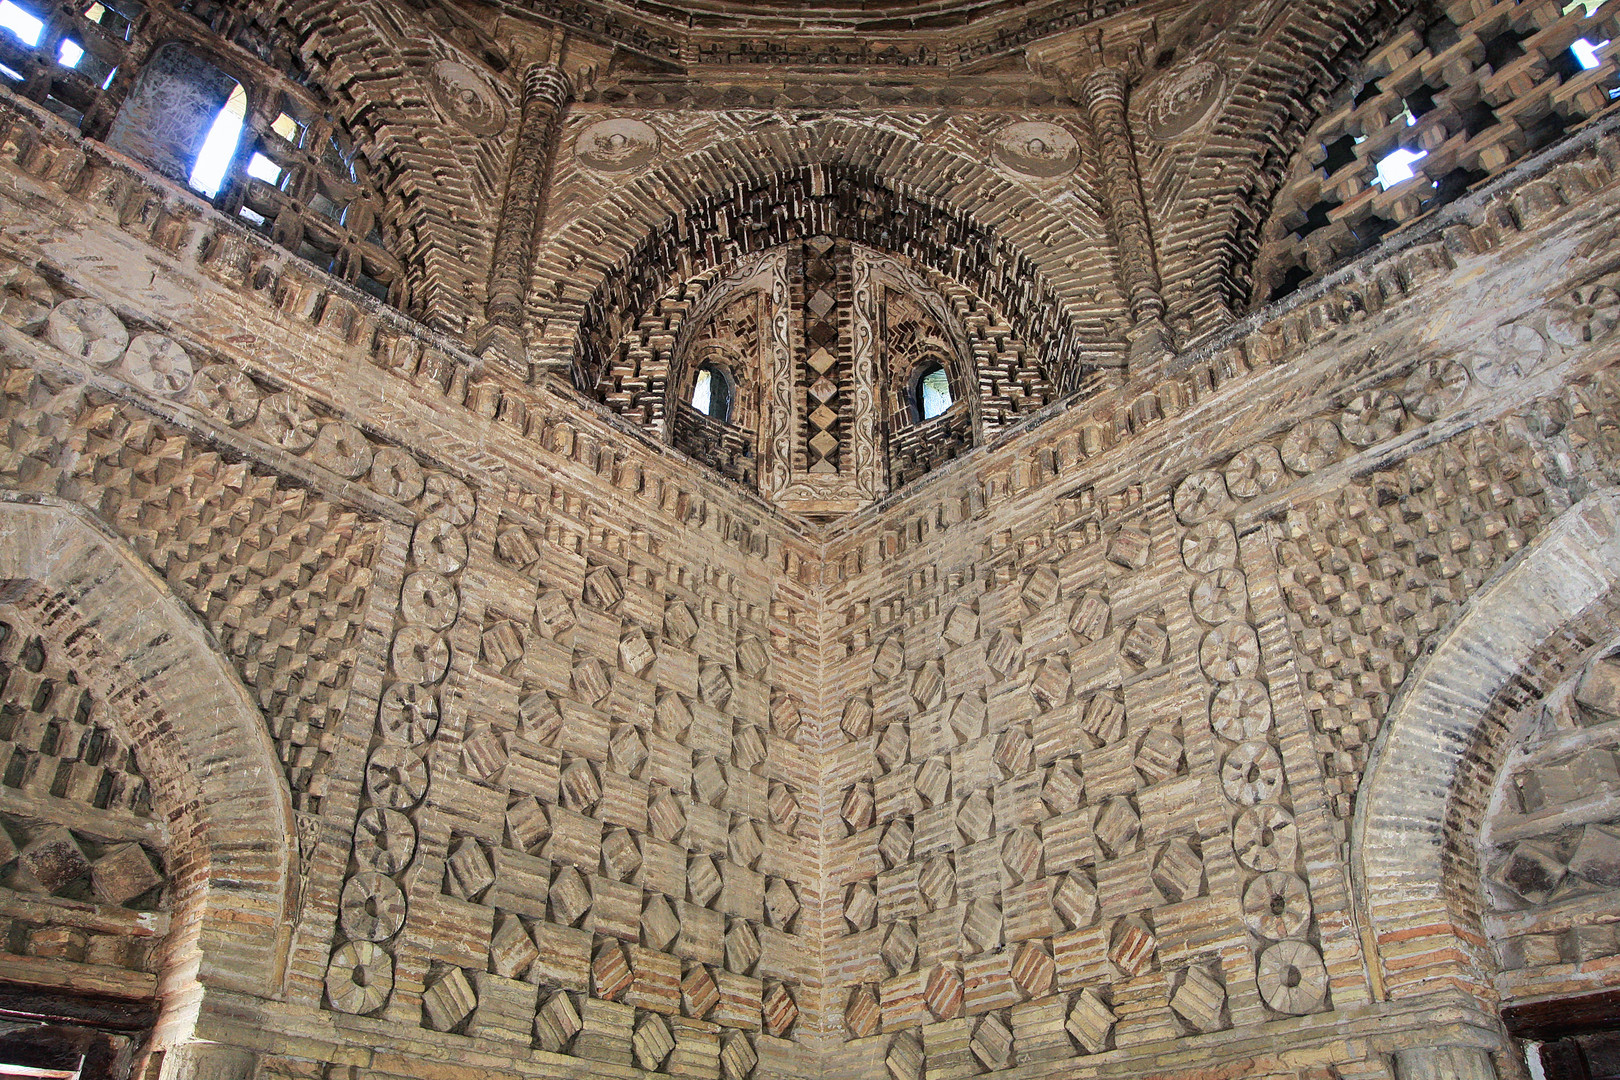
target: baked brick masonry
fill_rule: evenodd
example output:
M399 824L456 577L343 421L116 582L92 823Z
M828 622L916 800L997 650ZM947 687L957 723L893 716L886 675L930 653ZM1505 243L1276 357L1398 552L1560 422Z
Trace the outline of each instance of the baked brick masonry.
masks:
M1620 1001L1620 0L690 0L18 0L0 9L0 697L0 1060L65 1080L423 1080L670 1076L706 1080L964 1080L969 1077L1323 1080L1517 1080L1609 1077Z

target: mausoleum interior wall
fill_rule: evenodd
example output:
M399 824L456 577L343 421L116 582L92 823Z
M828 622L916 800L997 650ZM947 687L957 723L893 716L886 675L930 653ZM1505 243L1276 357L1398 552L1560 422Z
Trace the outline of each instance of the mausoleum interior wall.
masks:
M1355 274L1157 387L1134 385L1075 408L980 458L955 464L828 547L829 640L859 707L841 760L847 838L833 845L827 868L853 910L878 895L876 930L851 918L843 930L850 1009L878 1000L883 1024L918 1024L922 1049L964 1053L983 1024L1033 1043L1080 1000L1072 994L1115 978L1112 1038L1146 1039L1275 1021L1290 1009L1346 1016L1386 999L1414 1005L1445 984L1492 996L1454 971L1452 951L1480 935L1476 877L1407 914L1409 930L1379 939L1347 870L1358 791L1393 700L1466 603L1571 506L1614 481L1605 421L1584 419L1614 407L1600 348L1555 376L1551 348L1584 335L1565 329L1557 297L1591 248L1570 217L1562 240L1491 209L1526 205L1526 190L1480 203L1396 257L1400 272ZM1291 994L1265 982L1269 951L1300 951L1306 942L1324 963ZM898 920L917 929L905 970L857 964ZM1504 380L1492 360L1523 324L1539 376ZM1291 338L1287 365L1267 369L1263 341ZM1280 922L1264 915L1278 889L1297 890ZM1534 185L1572 181L1586 168L1572 160ZM1579 963L1543 936L1543 963ZM1416 928L1441 916L1457 929ZM1401 280L1404 299L1377 290ZM1277 838L1260 843L1262 814Z
M762 975L813 984L815 950L795 944L794 912L768 924L760 912L768 884L814 890L815 759L771 732L772 688L814 690L797 657L816 657L814 602L802 583L815 548L768 512L554 391L471 379L467 356L289 262L258 277L271 303L244 287L271 250L218 222L166 213L151 182L120 167L91 164L84 181L115 207L155 197L133 241L116 215L21 170L10 192L18 257L13 269L8 486L94 508L205 621L266 715L300 819L300 900L286 985L270 993L306 1010L364 1000L326 978L342 896L380 888L359 943L405 911L424 921L406 953L390 952L387 1009L405 1009L419 1028L423 994L461 961L487 983L494 914L556 923L543 952L549 976L502 963L519 998L544 981L582 993L592 984L593 932L616 918L637 949L661 932L659 992L680 990L673 938L720 970L727 926L719 890L745 924L733 938L735 973L759 1008ZM173 334L193 359L138 367L100 342L129 338L173 357ZM105 304L77 335L46 317L70 294ZM26 335L42 333L83 355L64 354ZM643 911L643 893L667 897L660 911ZM401 880L391 889L376 882L379 865Z
M1090 144L1061 184L983 166L985 137L1030 110L899 111L882 122L585 103L563 121L570 145L601 122L651 124L681 152L628 182L560 157L527 306L540 370L532 380L444 335L478 320L484 248L420 255L432 330L319 271L22 102L0 113L0 359L6 499L95 526L192 630L261 719L293 840L284 880L254 862L251 879L282 899L236 918L244 956L277 958L260 984L203 960L191 986L135 939L200 886L154 827L111 818L107 785L64 749L86 717L137 745L134 712L98 688L81 716L37 689L61 658L20 638L0 646L40 720L8 728L0 817L17 853L2 883L5 981L159 1003L153 1077L697 1076L714 1078L1221 1075L1378 1077L1518 1075L1502 1005L1609 985L1614 705L1604 512L1619 462L1612 118L1304 290L1155 363L1123 368L1130 317ZM677 208L701 229L726 218L717 202L842 174L975 219L1026 258L1087 359L1110 376L840 522L807 525L651 438L565 379L582 310ZM1501 692L1451 710L1444 740L1413 705L1435 659L1512 620L1511 588L1553 607L1591 585L1518 659L1502 645ZM174 829L189 821L172 760L135 750L120 768L152 776L151 811ZM218 850L193 913L230 909L238 863ZM200 713L160 679L151 689L201 756ZM1218 323L1165 277L1176 334ZM481 201L468 215L498 216L498 152L486 150ZM1378 861L1414 836L1448 850L1435 863ZM79 875L40 878L46 855L75 852ZM1151 165L1168 184L1189 157Z

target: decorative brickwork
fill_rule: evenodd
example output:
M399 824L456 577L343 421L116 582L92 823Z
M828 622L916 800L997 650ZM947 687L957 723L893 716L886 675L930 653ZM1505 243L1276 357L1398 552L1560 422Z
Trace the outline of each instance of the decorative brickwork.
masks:
M8 927L5 949L24 970L36 965L62 977L79 965L101 968L91 978L119 981L144 997L156 992L154 947L168 930L164 864L166 828L152 816L151 794L131 739L91 688L91 677L66 667L35 631L23 610L0 608L0 664L4 671L4 771L0 783L0 855L5 857L8 886L1 895Z
M692 59L713 65L840 64L911 67L962 64L1002 54L1039 37L1082 27L1132 6L1125 0L1049 5L1039 14L994 19L1012 5L968 2L824 4L806 8L773 4L727 3L704 5L694 20L664 5L637 0L620 8L590 0L525 0L525 6L578 32L600 37L653 58L668 61ZM762 40L755 28L762 23L772 29L771 37ZM918 37L917 27L935 31Z
M377 526L266 473L238 464L76 379L46 376L6 359L4 416L10 435L0 476L15 487L94 506L212 627L246 682L256 690L300 809L318 810L353 669L344 659L357 643L379 535ZM130 357L143 338L163 341L176 359L160 389L167 395L185 394L224 413L231 427L253 426L268 441L309 455L344 476L388 475L388 482L422 490L422 477L411 459L378 462L363 434L348 425L319 419L297 395L268 394L233 367L206 366L193 376L191 356L168 339L139 334L127 348L114 347L130 337L105 305L67 299L45 318L41 307L12 323L43 328L45 336L103 364L123 362L134 379L158 377L148 362L135 367Z
M366 158L355 151L349 132L333 117L329 100L312 83L284 25L214 5L114 4L47 6L37 42L29 49L15 33L0 40L0 61L7 84L87 135L103 140L176 182L186 183L216 116L238 84L247 93L240 139L216 192L203 192L221 210L253 225L278 244L377 297L402 308L410 305L409 285L384 233L387 223Z
M1620 75L1614 50L1596 48L1620 34L1613 5L1517 3L1511 5L1472 3L1451 4L1436 18L1415 21L1374 52L1342 96L1350 98L1314 126L1273 211L1256 275L1255 302L1274 299L1375 244L1379 238L1460 195L1610 108ZM1393 153L1415 155L1405 180L1384 178L1379 166ZM1593 66L1586 68L1572 46L1578 42L1592 49Z
M596 385L608 407L637 423L647 432L809 520L831 520L936 468L1050 401L1055 394L1045 371L991 309L956 281L860 244L818 237L735 261L667 291L622 337L615 360ZM915 382L927 364L946 365L954 403L945 416L924 422L917 409ZM724 420L697 412L689 405L697 374L705 365L719 369L731 390L730 413Z
M119 25L104 4L50 10L38 46L0 45L22 85L0 108L0 1012L125 1040L108 1080L380 1080L475 1073L538 1080L593 1074L722 1080L1260 1076L1272 1080L1490 1080L1517 1075L1500 1008L1612 987L1620 973L1610 908L1620 875L1615 486L1620 483L1620 169L1604 65L1578 76L1562 56L1580 34L1606 34L1616 5L1206 2L693 0L690 4L315 0L263 11L250 1L141 15L106 86L82 86L62 42ZM308 146L266 155L293 180L208 201L186 186L182 136L216 113L228 60L249 74L248 133L264 151L283 104L376 170L339 191ZM1446 173L1491 166L1409 206L1367 175L1404 132ZM291 237L322 209L345 202L341 259L312 262ZM386 299L365 281L366 244L399 259ZM190 71L198 93L168 108L151 80ZM1363 247L1358 228L1402 206L1398 235ZM162 28L208 56L165 59ZM88 103L81 129L62 122L69 91ZM269 235L237 210L275 203Z
M1554 693L1596 649L1609 650L1616 624L1616 497L1612 489L1585 498L1560 517L1525 557L1473 600L1416 676L1383 742L1366 790L1367 812L1358 821L1355 856L1364 891L1361 902L1375 932L1391 944L1383 958L1388 986L1402 994L1423 978L1446 977L1465 983L1489 980L1493 961L1483 948L1481 909L1492 911L1504 986L1529 988L1539 981L1558 992L1559 945L1546 922L1537 927L1535 908L1582 888L1579 871L1559 895L1579 838L1560 834L1556 791L1550 808L1535 786L1536 728L1546 720L1535 702L1548 696L1570 716L1568 692ZM1413 924L1425 897L1469 936L1461 940ZM1465 765L1479 766L1439 799L1423 790L1421 777L1462 773ZM1500 782L1519 790L1493 792L1484 780L1496 777L1515 740L1529 744ZM1531 807L1547 808L1548 836L1515 821L1514 801L1521 813ZM1585 797L1602 804L1602 772L1575 784ZM1443 883L1413 870L1436 863L1450 871ZM1600 928L1585 933L1594 961L1602 958ZM1381 842L1388 834L1409 834L1415 841L1403 848ZM1548 785L1560 781L1553 761L1543 761L1541 774ZM1585 888L1602 887L1602 870L1582 863L1596 878ZM1596 745L1586 766L1600 768L1603 750ZM1600 666L1595 682L1582 682L1589 699L1604 674ZM1503 919L1506 908L1520 910L1518 919ZM1494 811L1485 830L1485 810L1494 801ZM1514 844L1515 827L1525 842Z
M5 876L9 933L5 978L10 984L106 994L130 1004L161 994L196 996L206 986L261 993L283 980L288 952L283 927L296 897L296 844L288 799L256 706L207 635L129 550L82 511L42 497L10 495L0 507L0 571L7 583L4 654L7 771L0 783L0 810L14 854Z
M1611 655L1578 669L1540 708L1531 707L1492 797L1493 816L1481 833L1486 918L1502 972L1500 983L1512 997L1577 992L1605 985L1620 948L1613 939L1614 925L1592 911L1615 885L1614 747L1604 730L1614 715L1617 666Z
M582 388L596 385L629 313L644 311L678 265L713 264L715 253L747 253L818 236L849 240L896 252L967 285L1008 317L1019 338L1034 343L1047 367L1065 371L1057 381L1074 380L1077 361L1059 362L1070 353L1072 338L1054 295L1039 279L1034 267L1019 261L965 216L906 197L856 170L807 167L684 213L642 244L625 270L601 287L582 319L574 380ZM793 217L777 213L782 206L795 209Z

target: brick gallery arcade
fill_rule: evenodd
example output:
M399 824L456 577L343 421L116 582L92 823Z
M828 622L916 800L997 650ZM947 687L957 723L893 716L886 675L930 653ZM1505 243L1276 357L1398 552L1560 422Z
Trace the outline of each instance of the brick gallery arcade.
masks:
M1620 1061L1620 0L0 0L0 1077L39 1080L969 1080L1606 1080Z

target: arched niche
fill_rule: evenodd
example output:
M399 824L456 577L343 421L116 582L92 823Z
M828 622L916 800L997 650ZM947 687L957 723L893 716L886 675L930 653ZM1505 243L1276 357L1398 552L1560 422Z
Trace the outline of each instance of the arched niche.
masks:
M1553 1012L1539 1003L1612 991L1620 969L1620 945L1612 915L1620 901L1620 623L1618 619L1599 639L1598 658L1563 675L1548 694L1526 704L1510 727L1508 748L1494 782L1478 840L1483 925L1496 969L1496 988L1506 1010L1522 1005L1527 1012Z
M669 288L726 264L769 249L825 236L901 255L921 267L960 282L1003 316L1016 335L1038 352L1039 362L1061 393L1077 387L1092 366L1080 346L1084 335L1076 318L1083 308L1068 297L1079 288L1058 289L1059 260L1038 262L1006 237L1018 231L982 221L951 200L947 192L920 191L868 164L785 164L777 172L762 175L752 160L746 174L726 178L732 182L670 211L663 221L649 222L638 243L603 271L578 317L572 364L575 385L588 392L598 389L615 361L617 343ZM663 179L673 189L687 191L690 184ZM623 213L606 203L597 214ZM625 227L618 223L604 235L622 234Z
M46 650L73 667L136 745L155 814L168 822L171 922L156 986L161 1005L156 1046L183 1044L196 1030L208 987L267 997L279 994L285 979L296 875L295 833L289 795L258 709L204 627L132 551L81 508L49 499L0 491L0 601L24 614Z
M749 488L758 485L760 408L766 364L761 352L766 336L764 299L758 290L736 289L723 294L724 303L712 305L682 338L668 380L668 398L664 407L670 444ZM708 385L704 386L701 403L695 393L706 374Z
M616 341L609 366L591 387L603 404L649 434L782 506L826 517L848 512L993 439L1010 425L1050 404L1058 393L1034 346L1011 332L1002 312L961 282L901 254L828 235L768 247L695 274L655 297ZM910 403L916 371L929 364L945 369L953 403L939 416L919 419ZM692 398L696 377L706 366L724 372L734 397L725 419L705 413Z
M1495 1007L1494 970L1482 923L1478 834L1520 714L1613 639L1620 616L1620 495L1612 489L1590 495L1562 514L1521 556L1473 599L1407 683L1380 737L1363 786L1350 843L1357 909L1375 978L1389 1000L1460 989L1482 1007Z

